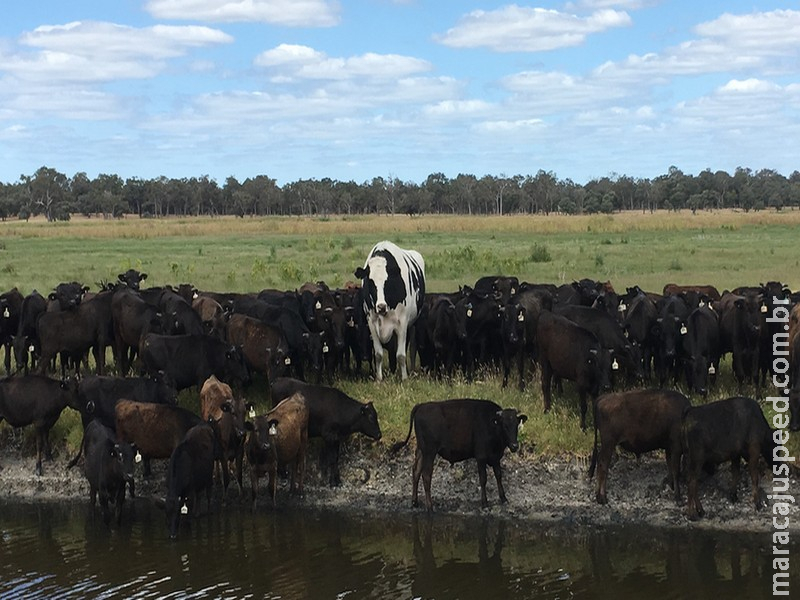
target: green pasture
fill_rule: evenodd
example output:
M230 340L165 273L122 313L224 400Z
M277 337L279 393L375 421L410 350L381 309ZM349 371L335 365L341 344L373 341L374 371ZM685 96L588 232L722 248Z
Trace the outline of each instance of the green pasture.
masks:
M583 278L609 280L618 291L635 284L649 291L661 291L665 283L712 284L722 290L776 279L800 289L800 255L797 251L800 211L783 213L633 213L592 217L538 216L472 217L460 216L336 216L317 218L212 218L148 220L131 217L122 220L80 219L51 225L42 221L0 223L0 291L17 286L24 294L36 289L45 294L61 281L78 281L95 289L100 281L115 280L118 273L133 268L149 273L147 285L191 283L202 290L246 292L267 288L294 289L307 281L325 280L330 286L340 286L352 278L374 242L386 239L423 253L429 291L451 291L486 274L516 275L523 281L563 283ZM591 452L592 434L579 431L577 394L567 381L550 414L544 416L538 372L528 376L527 390L501 389L498 373L484 372L471 385L460 379L442 383L417 374L401 385L393 376L383 382L342 380L334 383L355 397L375 401L384 433L383 448L406 436L409 412L415 403L455 397L487 398L525 412L530 418L522 433L527 450L536 454L586 456ZM52 434L53 443L76 447L80 439L80 420L68 409ZM737 394L728 359L723 365L720 380L709 401ZM265 382L259 379L247 393L262 411L267 409ZM197 391L186 391L180 401L197 410ZM798 454L800 444L793 438L789 446Z

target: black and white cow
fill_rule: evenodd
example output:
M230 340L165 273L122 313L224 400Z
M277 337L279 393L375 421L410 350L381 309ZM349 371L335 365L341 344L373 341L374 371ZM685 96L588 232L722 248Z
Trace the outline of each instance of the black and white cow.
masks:
M396 357L401 369L401 376L404 381L407 377L406 357L407 335L410 327L416 320L422 308L425 290L424 261L419 252L412 250L405 250L388 241L383 241L376 244L370 252L363 268L356 269L355 276L362 280L362 287L364 295L364 308L372 338L375 357L375 370L377 382L382 380L383 346L389 343L394 334L397 338L397 346Z

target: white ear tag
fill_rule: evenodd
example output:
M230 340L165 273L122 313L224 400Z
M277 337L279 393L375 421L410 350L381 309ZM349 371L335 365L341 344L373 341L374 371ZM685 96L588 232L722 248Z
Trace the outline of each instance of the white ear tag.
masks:
M36 350L32 344L28 347L28 351L32 353Z
M290 365L291 363L291 359L292 358L289 357L285 358L284 363L286 365Z
M248 416L251 420L252 419L256 417L256 413L254 409L254 408L251 407L249 411Z
M520 313L518 316L518 320L519 322L523 322L525 321L525 317L524 313Z
M143 459L141 454L138 450L134 458L135 463L138 463L142 462Z
M323 354L327 353L329 352L329 348L327 344L326 344L322 346L322 350Z
M699 307L701 307L701 308L705 306L706 305L704 301L701 300L699 303Z
M518 433L521 433L523 430L523 423L520 421L518 424Z
M6 307L4 310L3 316L6 318L9 318L10 316L10 312L8 308Z
M616 359L614 359L611 366L612 370L616 370L615 371L619 369L619 364Z
M314 308L318 310L322 308L321 302L319 301L317 301Z
M277 426L274 424L272 424L269 429L268 431L269 435L276 435L277 433Z
M623 311L627 310L627 306L624 302L620 304L619 303L618 310L620 312L625 312Z
M761 313L767 313L768 311L768 307L766 305L762 305L760 311L761 309Z
M687 334L688 330L685 325L683 325L680 330L681 335L683 335Z
M181 515L188 515L188 507L185 502L181 507L180 511Z
M197 299L199 297L199 293L196 291L192 294L193 299Z
M471 308L469 309L467 309L466 314L468 318L472 316L472 312L473 312Z
M713 364L711 364L708 369L708 374L714 375L716 372L715 368Z

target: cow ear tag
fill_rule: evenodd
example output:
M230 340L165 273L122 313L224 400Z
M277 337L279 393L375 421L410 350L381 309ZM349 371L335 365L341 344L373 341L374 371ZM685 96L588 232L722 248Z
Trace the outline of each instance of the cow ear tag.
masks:
M713 364L711 364L708 369L708 374L714 375L716 372L715 368Z
M627 311L627 306L624 302L619 304L618 309L619 312L624 312L626 309Z
M616 370L615 371L619 369L619 364L616 359L614 359L611 366L612 370Z
M28 347L28 351L32 353L36 350L32 344Z
M251 419L255 418L256 417L256 413L253 407L251 407L248 413L248 417Z
M9 318L10 316L10 312L7 306L4 310L3 315L5 318Z
M323 354L327 353L329 352L329 348L327 344L326 344L322 346L322 350Z
M322 308L321 302L319 301L317 301L314 308L318 310Z
M291 363L291 359L292 358L289 357L285 358L284 363L286 365L290 365Z
M277 433L277 426L274 424L272 424L269 429L268 433L271 435L276 435Z
M525 321L525 317L524 313L520 313L517 320L520 322L524 322Z
M180 511L181 515L188 515L188 507L185 502L181 507Z
M763 313L767 313L768 312L768 308L766 305L762 305L760 310L762 314ZM7 310L6 308L6 314L7 312L8 308ZM6 316L8 316L7 313Z
M701 300L699 303L699 307L701 307L701 308L705 306L706 305L704 301Z
M687 334L688 330L685 325L682 325L680 331L681 335L683 335Z
M138 450L134 458L135 463L140 463L142 460L142 456L140 452Z

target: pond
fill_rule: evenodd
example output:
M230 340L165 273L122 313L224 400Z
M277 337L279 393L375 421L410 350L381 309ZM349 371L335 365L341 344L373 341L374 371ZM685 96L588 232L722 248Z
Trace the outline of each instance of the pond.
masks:
M490 517L474 518L404 512L388 514L289 509L251 511L233 506L193 520L189 527L183 526L177 540L168 539L163 512L143 499L126 506L122 526L107 528L99 515L93 516L86 503L3 503L0 512L0 598L159 598L412 599L612 598L616 600L651 598L740 598L749 600L771 596L771 538L766 534L730 533L691 529L656 529L629 525L598 528L509 521ZM794 545L791 559L796 565L791 587L800 594L800 554Z

